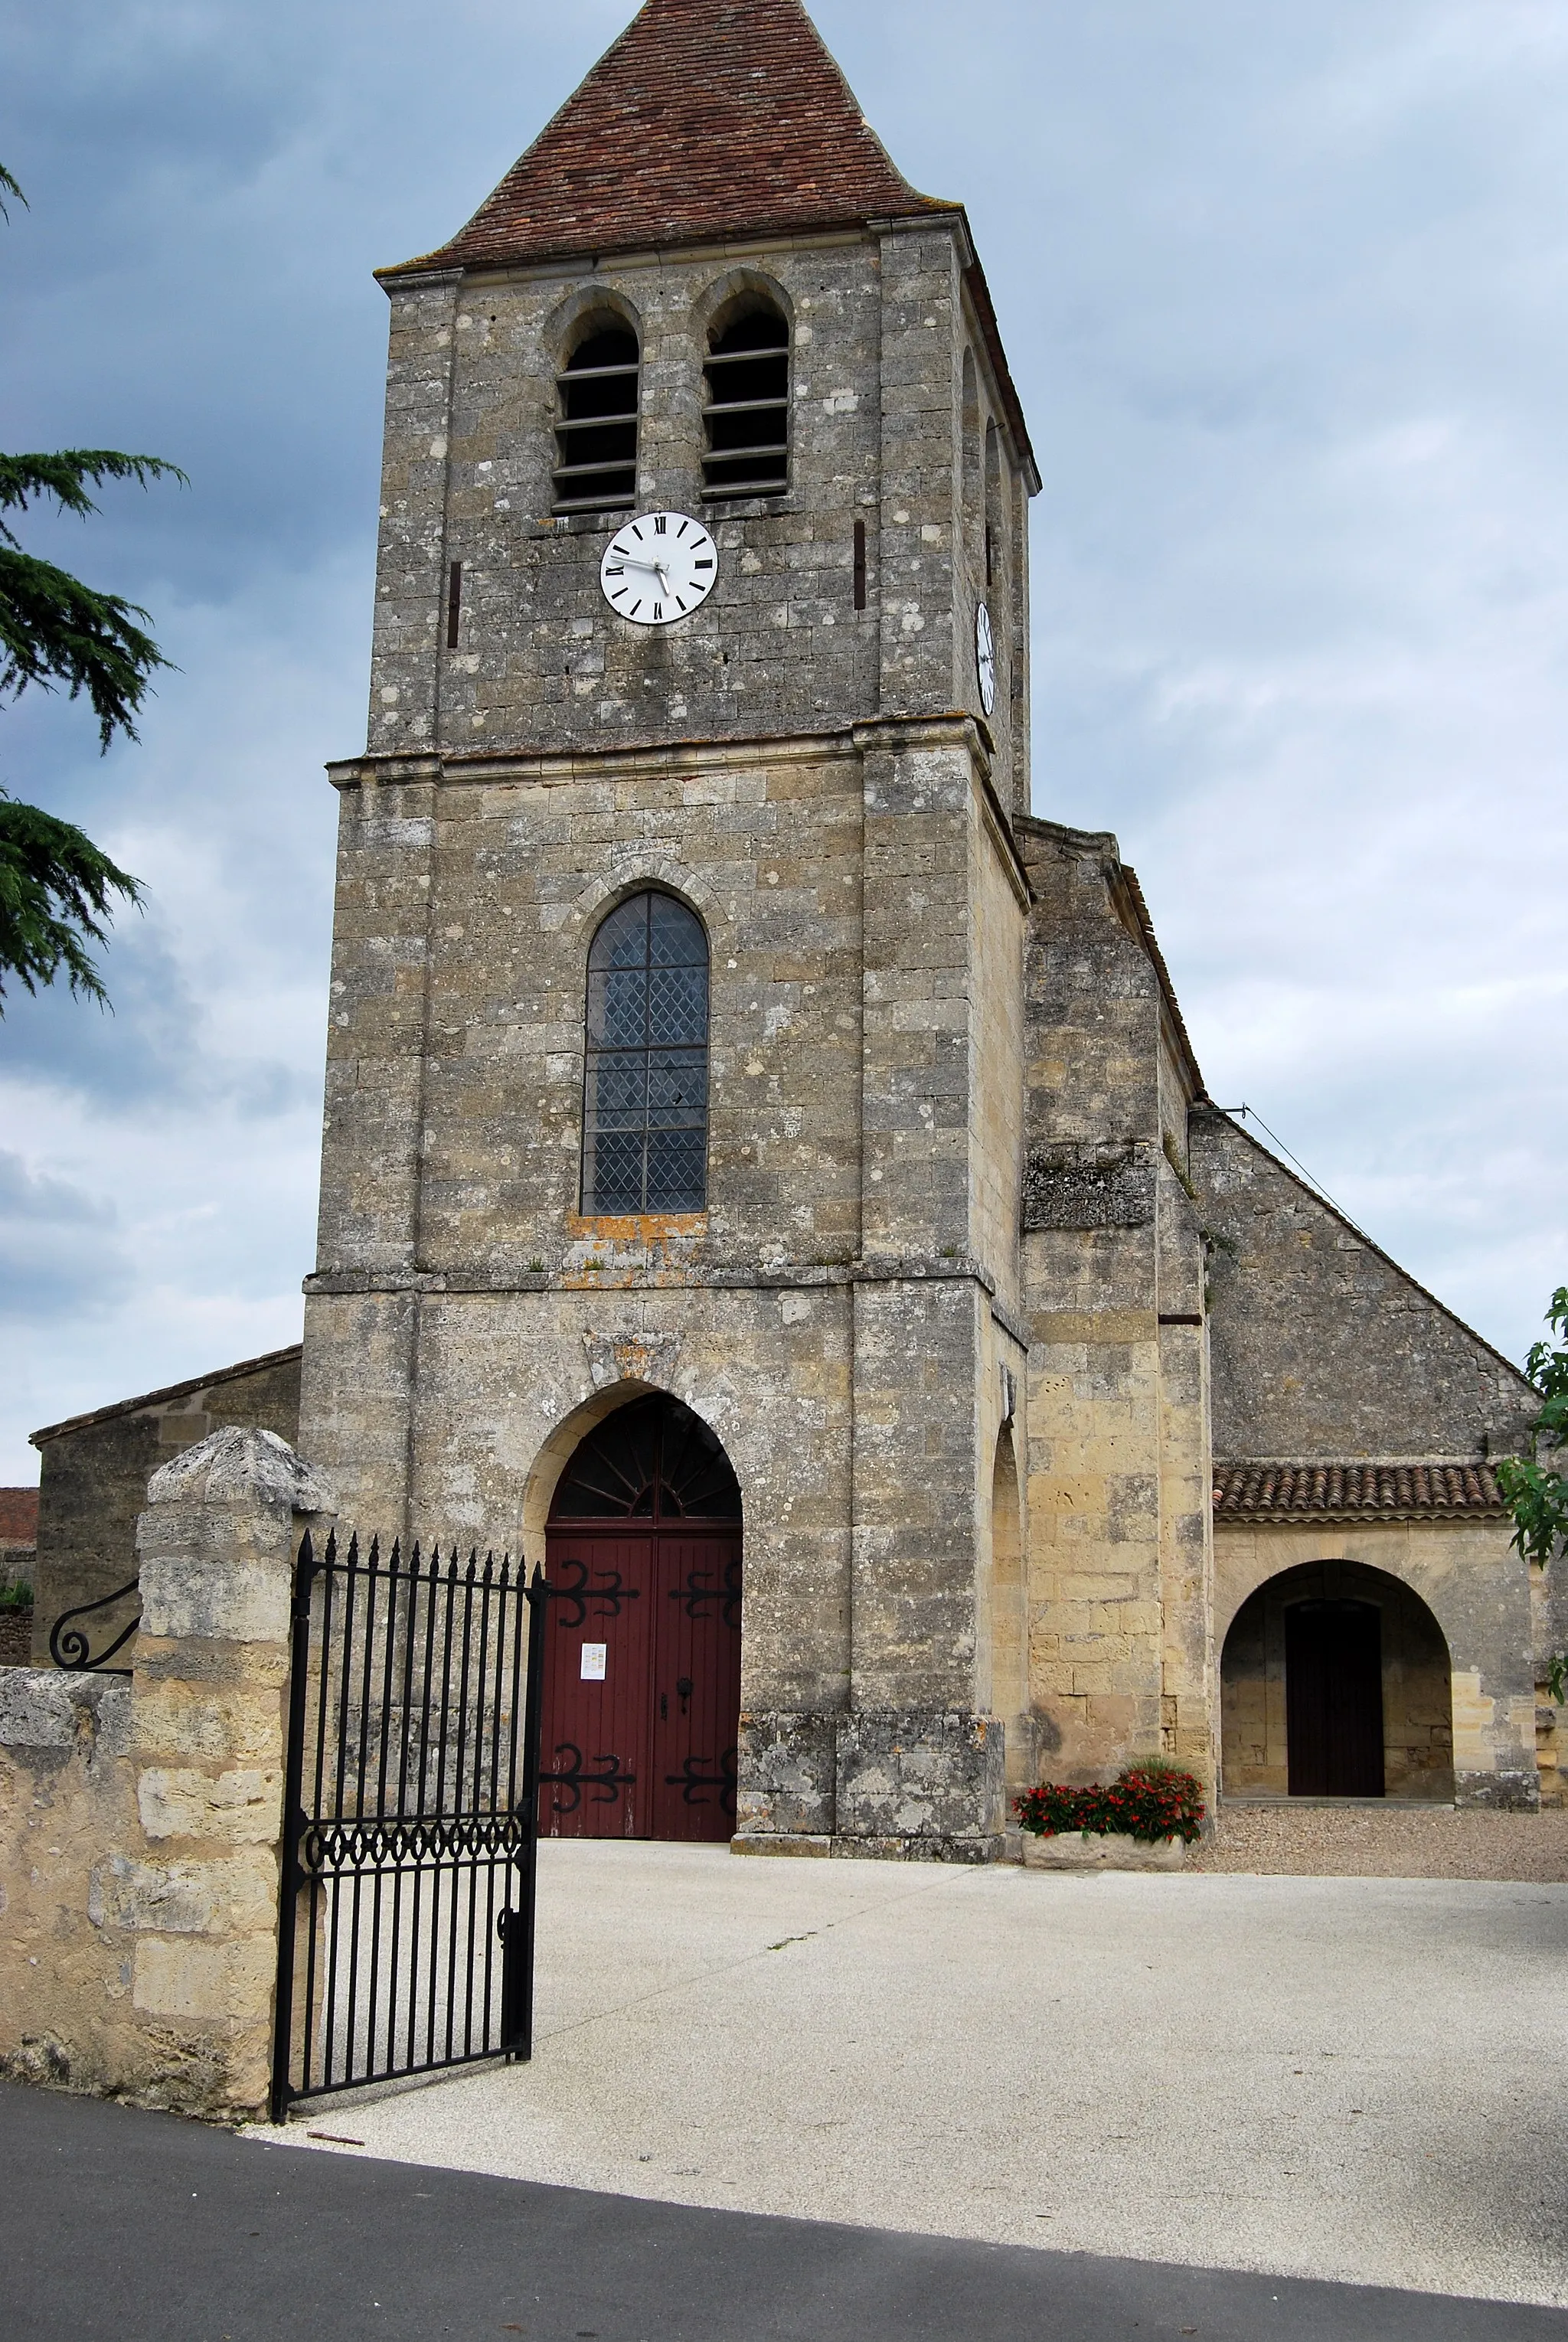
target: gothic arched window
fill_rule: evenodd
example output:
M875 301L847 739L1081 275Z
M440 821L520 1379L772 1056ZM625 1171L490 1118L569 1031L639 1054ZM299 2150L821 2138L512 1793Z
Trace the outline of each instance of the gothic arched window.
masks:
M706 1207L709 980L709 952L703 926L693 912L673 896L650 889L625 901L604 921L594 938L588 963L582 1208L586 1216L699 1213Z
M630 508L634 504L640 406L640 348L633 327L617 318L590 325L557 377L560 416L555 427L559 457L553 474L554 509L559 512Z
M708 499L780 495L787 489L789 478L790 328L779 310L759 301L714 331L705 366L704 485Z

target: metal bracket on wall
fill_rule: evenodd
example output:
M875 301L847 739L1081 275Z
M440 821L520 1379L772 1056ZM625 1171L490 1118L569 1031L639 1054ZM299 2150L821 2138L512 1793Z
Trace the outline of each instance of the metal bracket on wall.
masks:
M61 1614L50 1630L49 1655L56 1666L69 1672L97 1672L129 1676L134 1671L127 1667L115 1668L107 1664L124 1646L140 1626L141 1608L106 1648L95 1656L91 1649L91 1630L85 1631L72 1623L112 1607L139 1591L139 1577L135 1577L120 1588L91 1603L80 1605Z

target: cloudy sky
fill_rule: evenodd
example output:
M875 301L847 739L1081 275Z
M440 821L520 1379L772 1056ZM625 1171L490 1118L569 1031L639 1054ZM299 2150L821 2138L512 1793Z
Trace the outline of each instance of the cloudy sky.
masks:
M1520 1356L1568 1266L1568 1110L1564 1099L1568 875L1568 12L1559 0L818 0L814 15L894 155L918 185L969 202L1045 475L1034 515L1036 810L1117 835L1143 877L1213 1096L1253 1107L1367 1229L1495 1343ZM117 1013L14 996L0 1027L0 1482L36 1476L29 1428L296 1338L312 1249L335 804L320 767L363 745L385 309L370 268L433 246L463 221L632 13L631 1L267 0L3 0L0 152L32 201L0 234L0 445L117 445L178 461L191 488L116 489L100 522L35 527L29 541L147 606L173 660L136 746L99 760L88 714L35 696L0 717L0 784L81 821L149 886L105 962Z

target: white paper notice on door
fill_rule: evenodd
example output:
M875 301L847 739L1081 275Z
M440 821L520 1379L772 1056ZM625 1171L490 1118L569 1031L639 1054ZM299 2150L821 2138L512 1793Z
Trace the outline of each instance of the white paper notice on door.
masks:
M607 1669L607 1644L585 1643L582 1647L581 1668L581 1681L603 1682L606 1680Z

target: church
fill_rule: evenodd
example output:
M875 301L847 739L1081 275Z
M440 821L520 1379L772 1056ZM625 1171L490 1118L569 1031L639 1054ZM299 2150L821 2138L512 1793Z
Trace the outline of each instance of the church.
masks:
M329 770L340 812L318 1264L307 1290L296 1440L360 1529L521 1552L555 1585L548 1742L577 1766L546 1827L599 1836L722 1838L740 1850L994 1860L1016 1851L1011 1799L1042 1777L1086 1785L1159 1756L1231 1797L1384 1797L1528 1807L1555 1792L1554 1711L1537 1705L1539 1656L1561 1641L1511 1537L1490 1460L1522 1449L1536 1402L1523 1377L1209 1098L1137 879L1116 844L1031 788L1028 516L1043 479L968 216L907 184L797 0L651 0L460 233L381 276L392 318L368 745Z

